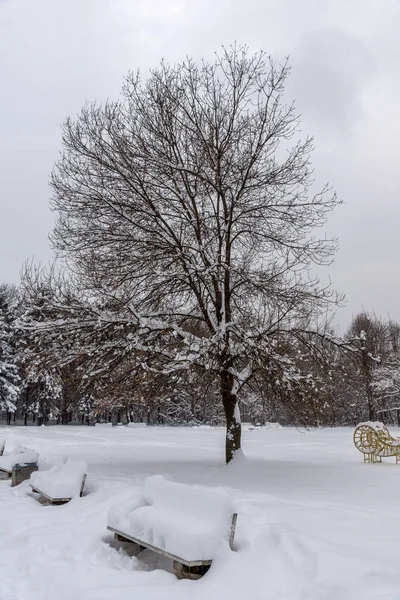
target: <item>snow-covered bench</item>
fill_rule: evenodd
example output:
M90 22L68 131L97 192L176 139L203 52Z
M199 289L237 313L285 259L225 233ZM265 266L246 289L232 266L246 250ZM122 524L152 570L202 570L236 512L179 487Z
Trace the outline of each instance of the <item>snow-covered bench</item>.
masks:
M166 480L160 476L152 476L146 479L142 495L137 496L129 503L115 506L110 509L108 517L108 529L113 532L117 540L135 544L138 550L148 549L172 559L176 574L182 578L197 579L206 573L210 566L217 550L220 546L226 544L232 549L235 531L237 515L229 498L223 491L176 483Z
M32 490L42 496L52 504L63 504L68 502L75 496L82 496L87 475L87 464L82 461L69 461L65 463L60 463L44 471L38 471L32 474L30 481Z
M0 456L0 471L6 473L8 477L12 478L11 486L13 487L25 480L30 478L31 474L38 469L37 463L39 456L35 451L21 446L16 446L11 454Z
M400 463L400 439L392 436L384 424L379 422L365 422L359 424L354 431L354 443L356 447L364 456L364 462L382 462L382 457L396 457L396 463Z

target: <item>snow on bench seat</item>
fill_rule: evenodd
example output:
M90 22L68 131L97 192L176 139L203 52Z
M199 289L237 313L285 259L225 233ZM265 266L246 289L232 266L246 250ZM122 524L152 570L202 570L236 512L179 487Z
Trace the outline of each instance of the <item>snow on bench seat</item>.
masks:
M210 564L221 544L233 543L232 524L236 519L235 510L228 496L223 491L171 482L160 476L151 476L145 480L143 494L132 499L129 503L117 505L110 509L108 517L108 529L141 545L166 555L188 566L198 564Z
M35 491L53 503L64 503L69 501L75 496L82 495L88 469L86 463L82 461L69 461L65 463L60 463L44 471L38 471L32 474L30 480L30 484L34 491Z
M16 446L13 451L13 452L7 455L0 456L0 471L6 472L10 477L13 469L16 465L25 465L36 464L38 460L39 456L36 452L30 449L20 446Z

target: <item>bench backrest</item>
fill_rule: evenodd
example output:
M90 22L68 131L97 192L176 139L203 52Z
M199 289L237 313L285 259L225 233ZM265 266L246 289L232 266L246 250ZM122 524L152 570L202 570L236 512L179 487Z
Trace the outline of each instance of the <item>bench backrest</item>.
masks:
M386 427L383 423L379 422L368 421L366 422L362 422L357 425L357 428L362 427L368 427L372 429L377 433L380 431L384 431L386 432L388 431Z
M373 429L378 436L380 440L386 443L400 443L400 439L391 435L387 427L383 423L379 422L367 422L360 425L368 426Z

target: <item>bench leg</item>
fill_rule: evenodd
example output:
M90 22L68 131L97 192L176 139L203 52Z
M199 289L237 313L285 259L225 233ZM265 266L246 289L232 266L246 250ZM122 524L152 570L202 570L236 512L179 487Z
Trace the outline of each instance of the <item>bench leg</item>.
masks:
M18 485L24 481L29 479L32 473L38 470L38 465L29 465L20 467L19 465L13 468L11 476L12 478L11 487Z
M129 543L133 549L137 551L137 553L141 552L141 551L145 550L145 547L138 544L132 541L117 533L114 533L114 539L117 541L125 543Z
M80 497L84 496L83 495L85 484L87 476L85 473L82 480L82 482L80 490Z
M176 576L180 579L190 579L195 580L199 579L205 575L209 569L211 565L205 565L190 567L181 563L177 561L173 561L173 566Z

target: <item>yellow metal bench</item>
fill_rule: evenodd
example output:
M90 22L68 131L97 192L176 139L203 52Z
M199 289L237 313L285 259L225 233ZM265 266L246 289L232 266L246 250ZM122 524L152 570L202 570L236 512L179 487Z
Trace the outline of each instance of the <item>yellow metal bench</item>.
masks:
M383 457L396 457L396 464L400 462L400 438L393 437L383 423L377 422L365 422L358 425L355 429L353 439L356 447L364 456L364 462L370 463L381 462Z

